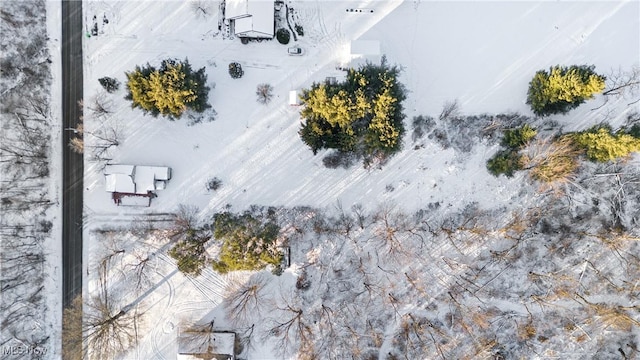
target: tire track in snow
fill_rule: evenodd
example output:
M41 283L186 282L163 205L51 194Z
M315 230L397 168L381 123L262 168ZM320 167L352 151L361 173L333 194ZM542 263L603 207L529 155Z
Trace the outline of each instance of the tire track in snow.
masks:
M220 304L224 298L223 293L227 283L222 277L207 266L198 277L187 277L190 283L207 299L215 306Z
M163 354L163 348L166 342L159 338L166 336L164 329L164 324L168 322L173 314L173 313L168 310L175 308L174 302L175 300L175 285L173 284L171 279L167 279L166 283L169 289L168 297L166 304L160 313L163 314L153 327L152 334L152 350L157 359L167 359ZM174 267L176 265L163 253L158 253L156 256L159 261ZM157 272L158 275L164 278L168 275Z
M512 81L514 77L528 77L532 75L527 70L531 69L531 63L536 64L538 63L537 59L544 58L541 54L548 53L553 49L557 48L562 52L565 47L561 40L569 38L574 44L575 50L588 39L590 35L596 31L598 27L610 18L622 8L626 5L625 2L620 2L611 10L606 13L606 15L597 17L597 21L592 23L585 29L578 26L585 22L579 17L569 24L562 24L563 28L573 29L578 28L575 33L566 35L562 31L551 36L534 51L527 56L519 58L498 75L498 80L483 94L485 95L477 100L480 102L484 102L508 81ZM470 97L469 101L474 99Z

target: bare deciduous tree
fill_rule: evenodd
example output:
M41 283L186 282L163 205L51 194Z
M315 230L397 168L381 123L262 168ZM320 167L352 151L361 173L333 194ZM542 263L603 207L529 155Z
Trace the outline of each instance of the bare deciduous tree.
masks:
M213 2L209 0L192 0L190 4L191 11L193 11L197 18L201 18L205 19L211 15L213 7Z
M97 293L92 295L86 307L83 324L83 339L85 339L88 353L97 358L113 358L125 351L135 344L137 340L135 329L139 326L140 316L136 309L129 306L123 306L117 302L117 296L111 293L108 282L109 261L107 260L100 265Z
M273 96L273 88L270 84L266 83L262 83L262 84L257 85L256 92L258 104L259 103L267 105L271 100Z
M172 236L181 236L185 235L188 231L194 231L198 227L197 220L197 214L199 210L197 206L189 205L179 204L176 212L174 215L173 227L172 225L171 232Z
M264 289L268 280L259 274L251 277L248 281L242 283L238 281L233 281L228 285L223 305L226 311L227 317L235 326L248 326L250 321L258 321L262 315L264 310L264 303L267 299Z
M69 145L74 152L83 153L88 150L89 159L97 162L108 161L110 158L110 153L111 149L120 145L122 136L122 132L119 121L111 116L113 104L105 92L100 92L93 97L91 103L86 105L84 101L79 101L78 105L82 111L86 107L89 111L89 115L94 125L95 123L95 129L88 130L84 123L84 115L80 118L77 126L66 130L73 131L76 136L70 139Z
M621 69L612 71L607 78L608 84L607 88L602 94L606 96L623 97L629 98L633 101L629 105L636 103L640 100L640 98L634 99L634 98L638 97L640 89L640 66L634 66L629 70L625 71Z
M281 317L277 319L272 319L272 323L265 335L267 339L275 336L275 349L280 355L285 356L289 355L297 350L296 345L298 346L298 349L305 349L313 340L313 333L311 327L303 316L303 310L290 304L286 304L278 308L281 312Z
M449 119L449 118L458 116L460 112L458 100L457 99L452 101L448 101L443 105L443 109L440 115L439 116L439 120L444 120Z

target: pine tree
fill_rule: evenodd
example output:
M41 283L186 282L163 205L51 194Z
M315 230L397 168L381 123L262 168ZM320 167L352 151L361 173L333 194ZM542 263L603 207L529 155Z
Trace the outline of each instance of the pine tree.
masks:
M206 85L207 78L203 67L194 73L189 62L185 59L182 63L175 60L164 60L159 70L148 64L144 67L137 66L133 72L126 73L128 94L126 98L132 101L132 107L139 107L146 113L151 113L154 117L160 114L173 118L179 118L188 108L198 112L202 112L211 106L207 103L209 89Z
M302 92L303 109L300 114L304 120L299 133L303 142L309 146L314 153L323 148L335 149L344 153L353 153L364 158L366 163L375 157L392 155L401 148L401 138L404 133L402 101L406 98L404 87L396 80L399 70L395 67L388 67L384 61L381 65L367 64L356 70L350 69L345 81L337 84L321 83L313 84L311 88Z
M118 90L120 85L120 83L117 79L109 77L103 77L99 79L98 80L101 85L107 92L112 93Z
M188 275L197 276L200 274L207 262L204 244L209 240L207 238L195 236L194 232L190 232L186 237L177 243L174 247L170 249L168 253L177 263L178 269L183 273Z
M279 232L279 228L276 223L269 219L257 217L248 212L240 215L227 212L214 214L214 237L222 242L218 258L212 262L214 270L223 273L238 270L258 270L270 265L278 266L282 260L282 254L276 247L276 240Z
M511 150L503 150L494 155L487 163L487 168L489 172L495 176L500 176L498 175L503 174L507 177L513 177L515 171L521 170L523 169L522 158L517 151Z
M626 133L620 132L614 134L609 126L599 126L575 135L575 140L576 144L586 150L586 154L589 159L594 161L603 162L614 160L628 155L632 152L636 152L640 151L640 139Z
M569 67L559 66L551 67L549 71L541 70L536 73L529 85L527 101L536 115L542 116L560 113L565 113L583 103L588 99L592 98L594 94L598 93L604 90L606 77L594 73L594 66L574 66Z
M519 149L525 145L537 135L537 131L528 124L524 124L523 126L515 129L509 129L504 131L504 136L502 142L504 146L514 149Z

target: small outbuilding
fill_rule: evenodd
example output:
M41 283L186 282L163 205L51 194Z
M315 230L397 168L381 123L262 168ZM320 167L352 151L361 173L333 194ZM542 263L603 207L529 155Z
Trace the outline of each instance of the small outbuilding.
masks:
M180 330L178 337L178 349L177 360L200 360L204 359L213 360L235 360L235 333L231 332L197 331L187 330Z
M301 103L298 90L291 90L289 93L289 105L294 106L299 106Z
M236 36L243 38L270 39L274 38L275 28L275 0L225 0L225 19L229 21L232 33Z

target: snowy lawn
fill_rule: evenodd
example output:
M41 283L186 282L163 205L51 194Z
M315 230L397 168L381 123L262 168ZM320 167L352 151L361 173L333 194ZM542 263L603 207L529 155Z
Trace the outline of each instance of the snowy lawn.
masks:
M598 72L608 74L611 70L639 65L640 4L636 2L385 2L293 1L287 4L294 9L306 34L296 42L307 51L304 56L287 56L287 47L274 40L244 45L218 33L217 2L207 17L198 17L190 2L166 1L88 1L84 7L88 32L95 18L100 33L85 40L85 129L94 133L109 127L119 128L119 146L109 149L110 163L170 166L174 175L149 208L116 207L104 188L103 163L87 160L85 178L87 271L86 292L96 291L97 279L94 256L103 241L93 230L123 226L152 214L171 214L180 203L198 206L203 221L229 204L238 212L253 204L294 207L332 208L339 204L346 210L359 203L372 212L385 203L411 214L432 204L437 220L461 213L471 202L488 211L494 208L508 223L511 211L535 206L539 196L521 173L511 179L492 177L486 170L486 161L498 148L493 140L468 138L478 143L465 153L454 148L443 149L436 141L425 141L422 147L413 147L410 124L413 116L428 115L437 118L445 102L458 99L463 114L530 113L525 102L528 82L536 71L557 64L595 64ZM365 169L359 163L348 169L328 169L322 164L323 152L314 156L298 137L299 109L288 105L288 91L304 88L329 76L341 76L336 66L346 58L350 39L379 40L389 62L404 67L401 80L410 92L405 103L407 132L404 149L381 168ZM218 306L229 277L221 277L208 268L202 276L191 280L178 273L165 253L159 250L154 285L145 297L146 324L138 347L126 356L138 358L175 358L177 324L216 319L216 323L227 329ZM204 115L216 119L189 126L187 118L175 121L145 116L125 99L125 72L147 63L157 66L165 58L188 58L194 69L206 67L213 111ZM402 257L418 250L419 242L412 242L399 258L384 259L383 265L396 266L401 278L410 279L432 269L426 265L436 263L435 274L457 266L442 259L447 256L470 265L485 241L469 244L456 254L444 237L432 247L434 259L421 258L411 270L403 266L413 259ZM597 98L565 116L552 117L570 130L585 128L606 119L617 126L638 104L627 107L625 98L592 112L603 100ZM430 299L444 299L451 275L431 275ZM256 85L269 82L274 88L274 98L267 106L256 103ZM118 93L106 95L96 80L104 76L116 77L122 84ZM290 288L298 273L294 267L268 286ZM109 114L97 116L89 109L96 96L107 101ZM231 61L239 62L246 72L241 79L231 79L226 68ZM249 352L249 358L275 358L267 345ZM222 188L209 192L204 185L214 176L222 180ZM385 315L390 336L403 321ZM355 255L336 261L338 268L361 256L363 249L355 248ZM387 279L378 271L376 281L392 287L399 278ZM305 262L305 253L315 250L299 245L296 261ZM326 257L337 254L322 249L332 245L317 243L318 251ZM348 13L347 8L374 9L372 13ZM388 352L392 348L388 337L378 345ZM461 265L453 274L468 269Z

